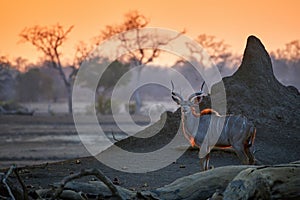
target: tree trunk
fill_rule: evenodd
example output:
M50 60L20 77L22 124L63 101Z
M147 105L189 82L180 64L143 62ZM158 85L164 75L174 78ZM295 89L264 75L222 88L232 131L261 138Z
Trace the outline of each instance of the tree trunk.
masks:
M137 113L141 113L140 112L142 106L142 102L140 96L140 94L138 90L137 89L134 93L135 108L135 112Z
M142 105L142 102L138 88L134 88L135 90L134 95L135 107L135 111L136 113L140 113ZM131 62L132 67L138 67L137 72L137 76L136 85L139 85L140 84L140 80L141 72L144 66L143 67L140 61L136 61L132 63Z
M72 85L70 84L68 85L66 85L67 92L68 104L68 113L71 114L72 114L72 105L73 107L72 102Z

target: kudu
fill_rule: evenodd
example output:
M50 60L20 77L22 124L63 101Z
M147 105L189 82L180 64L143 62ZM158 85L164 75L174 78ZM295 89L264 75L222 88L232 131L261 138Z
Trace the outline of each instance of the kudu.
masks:
M191 94L187 100L184 100L180 94L174 92L174 85L171 81L172 87L172 99L181 107L181 126L183 134L190 142L192 146L196 145L200 148L199 155L200 161L200 165L203 170L207 170L209 167L209 155L211 148L215 147L224 148L232 147L243 164L254 164L254 157L249 148L253 145L256 133L256 129L251 122L249 122L247 118L241 115L228 115L222 116L212 109L205 109L200 112L199 105L205 95L203 91L203 83L199 92ZM213 139L210 137L215 137L211 130L217 131L216 127L223 127L220 135L218 139ZM204 145L204 154L201 150L201 145ZM213 127L208 132L209 126ZM205 139L207 132L209 137Z

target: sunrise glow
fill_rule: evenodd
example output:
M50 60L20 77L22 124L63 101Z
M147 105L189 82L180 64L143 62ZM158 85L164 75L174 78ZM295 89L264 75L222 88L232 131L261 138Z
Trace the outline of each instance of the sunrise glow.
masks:
M35 25L50 25L59 23L65 26L75 25L75 28L71 33L68 40L63 47L64 60L72 59L74 52L74 46L80 41L84 41L88 42L95 36L107 25L117 24L122 22L124 14L133 10L137 10L151 20L149 26L167 28L180 31L186 29L186 34L190 37L194 38L198 35L204 33L213 35L231 45L231 50L236 53L241 54L245 46L246 38L251 34L255 35L261 39L269 51L282 47L292 40L299 39L300 29L298 20L300 18L298 10L300 6L300 2L295 0L277 1L273 1L269 0L265 1L240 1L236 0L222 1L213 0L209 1L199 1L195 0L179 1L141 1L137 0L123 1L74 1L68 0L60 1L56 0L52 1L48 0L42 1L38 0L18 1L15 0L11 1L2 1L0 8L0 23L1 29L0 44L0 55L8 56L10 58L22 57L27 59L32 62L36 61L44 55L35 49L32 45L28 44L18 43L20 39L18 35L22 29Z

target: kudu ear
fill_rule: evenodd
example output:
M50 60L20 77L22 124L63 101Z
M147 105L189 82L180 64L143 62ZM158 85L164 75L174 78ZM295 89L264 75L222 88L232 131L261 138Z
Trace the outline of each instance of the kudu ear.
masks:
M197 92L190 95L188 99L190 102L194 103L194 101L196 98L198 102L196 104L201 102L203 97L205 94L201 91L199 92Z
M198 100L194 103L197 104L199 105L202 101L203 100L203 96L198 96L194 99Z

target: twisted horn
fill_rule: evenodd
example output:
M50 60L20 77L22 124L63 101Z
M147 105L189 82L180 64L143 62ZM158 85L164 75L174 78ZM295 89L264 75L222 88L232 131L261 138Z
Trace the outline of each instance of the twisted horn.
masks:
M203 91L203 86L204 88L205 81L202 82L204 83L202 83L200 91Z
M181 95L175 92L174 91L174 85L172 80L171 79L172 91L171 89L172 99L178 104L181 102L179 101L183 101L183 99Z
M200 102L202 99L202 98L205 94L204 95L203 89L205 82L206 81L204 81L201 86L201 88L199 92L194 93L189 96L188 100L191 101L196 97L197 97L201 98Z

